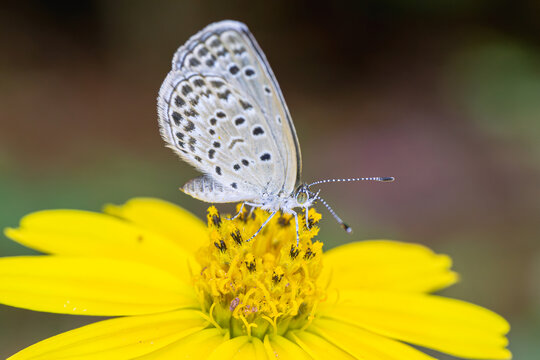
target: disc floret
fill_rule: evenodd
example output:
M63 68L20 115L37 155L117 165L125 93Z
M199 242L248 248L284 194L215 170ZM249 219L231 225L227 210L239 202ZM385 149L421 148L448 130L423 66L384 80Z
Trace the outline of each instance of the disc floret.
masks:
M300 243L297 245L294 217L289 214L281 214L273 218L252 241L247 241L259 228L269 215L266 211L256 209L251 212L245 210L234 220L223 220L216 208L212 206L208 209L209 243L198 251L197 258L202 270L193 276L193 281L203 308L220 327L230 330L230 336L251 335L263 338L266 333L283 335L289 330L309 326L318 305L325 296L325 289L317 281L322 269L322 242L311 240L320 231L316 225L320 219L320 215L313 209L309 211L309 231L306 227L305 220L301 220L299 232Z

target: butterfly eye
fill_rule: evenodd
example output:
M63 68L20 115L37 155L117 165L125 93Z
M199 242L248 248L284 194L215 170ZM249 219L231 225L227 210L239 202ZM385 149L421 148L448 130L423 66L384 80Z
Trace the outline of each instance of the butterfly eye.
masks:
M308 199L308 195L304 192L299 192L296 197L298 204L304 204Z

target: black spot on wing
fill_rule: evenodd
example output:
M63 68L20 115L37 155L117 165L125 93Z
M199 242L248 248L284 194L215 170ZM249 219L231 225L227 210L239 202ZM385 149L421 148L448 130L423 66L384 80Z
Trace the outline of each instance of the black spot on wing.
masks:
M184 100L179 96L176 96L175 99L175 103L177 107L182 107L186 104Z
M193 84L198 87L201 87L205 85L205 82L201 79L197 79L193 81Z
M227 37L227 41L231 43L232 44L234 44L238 42L237 38L233 35L231 34Z
M212 149L211 148L208 152L208 155L209 159L213 159L216 152L216 150Z
M172 117L174 122L176 126L180 126L180 122L184 119L183 118L178 112L174 111L172 114Z
M234 170L237 171L241 169L239 168L241 168L239 164L235 164L233 167Z
M199 114L195 109L191 108L187 110L184 113L185 116L190 117L194 117L199 116Z
M262 127L260 126L258 126L253 129L252 134L255 136L259 136L264 134L264 131Z
M212 57L210 59L206 60L205 64L209 67L214 67L216 59L212 54Z
M222 172L220 167L218 166L215 167L215 171L218 175L222 175Z
M216 125L217 121L217 119L213 118L212 117L209 121L211 125L214 125L212 126Z
M246 77L251 78L255 76L255 74L256 74L254 69L250 67L246 67L244 70L244 75L245 73Z
M245 123L245 118L244 118L240 116L236 118L235 118L234 122L236 126L239 126Z
M184 85L182 88L182 93L184 96L192 92L194 90L188 85Z
M209 50L205 47L201 47L199 51L198 52L199 57L203 57L209 53Z
M218 111L216 114L217 117L220 118L225 118L226 116L225 112L221 111Z
M215 148L219 148L221 147L221 143L217 141L215 141L214 143L213 141L213 145Z
M227 49L224 49L217 51L216 54L218 57L223 57L227 54L229 53Z
M212 86L218 89L225 85L226 84L222 81L216 80L214 80L210 82Z
M249 165L249 161L246 159L242 159L242 161L241 161L244 166L248 166Z
M227 101L229 96L231 95L231 91L227 89L225 92L221 93L219 93L217 94L218 98L222 99L223 100Z
M231 64L233 65L230 65L228 69L229 71L232 75L236 75L240 70L236 64Z
M234 54L239 55L240 55L246 52L247 51L246 48L242 46L242 47L239 48L234 50Z
M202 64L194 57L191 57L189 60L189 65L193 67L196 67Z
M196 138L190 137L188 142L190 150L190 151L195 152L195 146L194 146L197 142Z
M263 161L269 161L271 158L271 154L269 153L264 153L264 154L260 156L260 160Z
M195 126L193 122L189 120L188 120L187 124L184 127L184 131L189 132L193 131L195 128Z
M244 101L241 99L239 99L239 102L243 109L246 110L252 109L253 107L249 102L245 101Z

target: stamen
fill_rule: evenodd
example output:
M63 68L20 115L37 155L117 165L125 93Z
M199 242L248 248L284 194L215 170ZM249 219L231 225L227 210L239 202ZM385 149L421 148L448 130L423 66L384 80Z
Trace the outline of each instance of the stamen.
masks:
M291 245L290 254L291 259L293 259L294 260L298 255L300 251L300 249Z
M227 249L227 247L224 241L224 240L221 239L219 242L219 244L216 242L214 242L215 247L219 249L221 252L225 252Z
M259 287L263 292L265 296L268 300L272 298L270 294L264 285L260 281L256 281L256 282ZM272 309L274 315L278 313L277 308L276 308L274 303L270 301L268 301L268 303Z
M240 299L237 297L233 299L230 304L229 309L230 311L234 311L239 304L240 303Z
M302 331L309 327L315 318L315 312L318 305L318 303L315 303L311 310L306 322L300 329Z
M269 317L265 315L261 315L261 319L262 318L269 322L273 328L274 331L273 332L274 336L277 336L277 326L276 324L277 316L272 319Z
M223 328L217 323L213 317L213 311L216 305L215 301L210 308L209 311L209 315L207 315L203 312L200 312L200 314L204 319L208 321L213 325L220 330L223 330Z
M219 214L219 213L212 216L212 221L215 226L219 228L221 224L221 218Z
M251 327L258 327L257 324L253 323L248 323L248 322L243 314L242 316L241 314L240 318L246 327L247 335L249 337L251 337Z
M236 231L232 232L231 235L231 236L235 242L239 245L241 245L243 241L239 230L237 228Z

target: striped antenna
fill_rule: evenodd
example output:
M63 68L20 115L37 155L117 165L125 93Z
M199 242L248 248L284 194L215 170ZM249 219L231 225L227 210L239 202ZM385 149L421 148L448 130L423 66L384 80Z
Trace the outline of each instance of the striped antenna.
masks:
M365 178L359 178L337 179L329 179L317 181L312 183L308 185L308 187L319 184L334 182L344 182L365 181L371 181L388 182L392 182L396 179L393 177L367 177Z
M323 203L330 213L340 225L347 233L352 233L352 229L345 223L343 221L327 203L326 201L317 194L310 192L310 195L314 196L314 200L319 200Z

